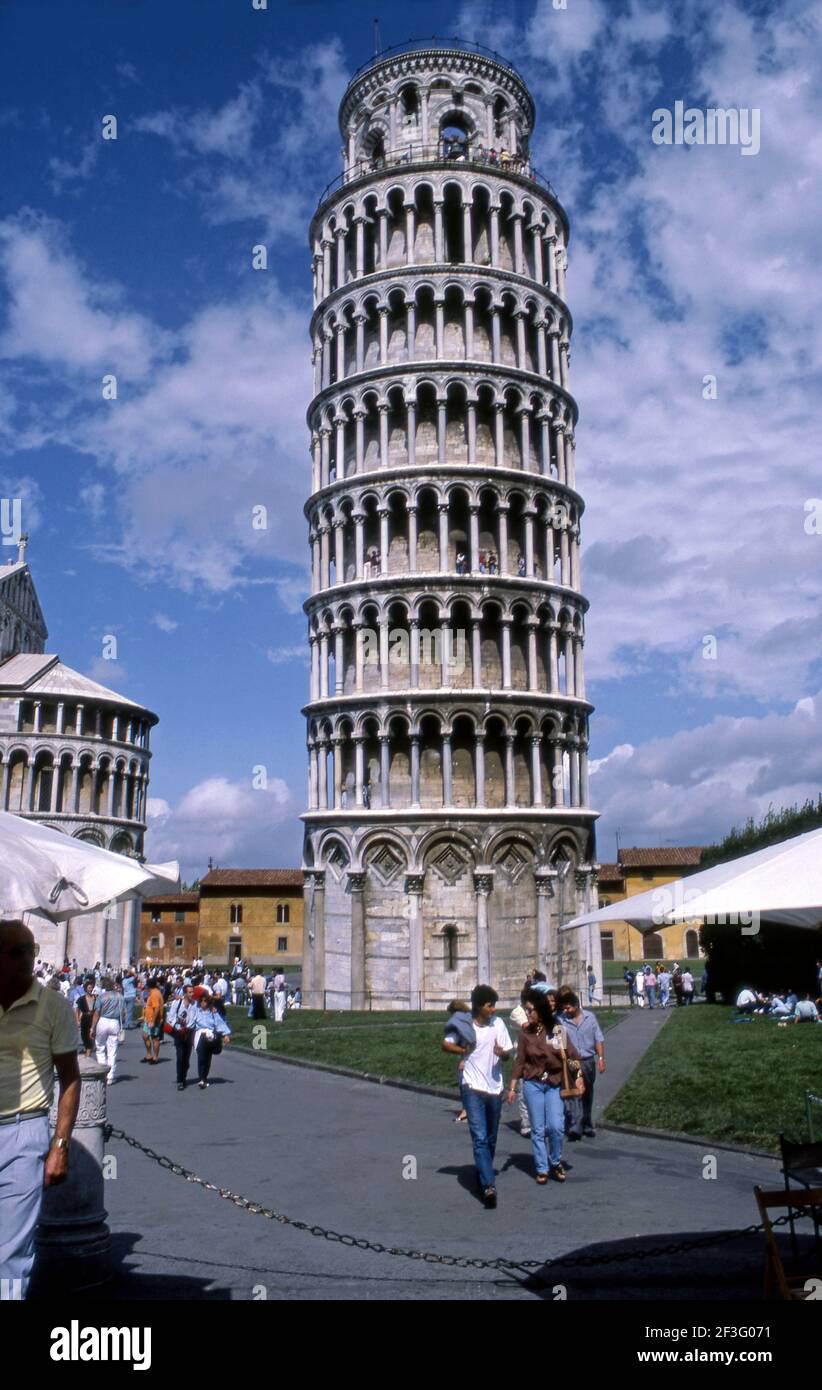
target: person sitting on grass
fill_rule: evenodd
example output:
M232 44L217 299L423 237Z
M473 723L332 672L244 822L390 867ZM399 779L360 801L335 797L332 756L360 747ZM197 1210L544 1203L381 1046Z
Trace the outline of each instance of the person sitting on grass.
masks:
M770 1007L770 1016L775 1017L784 1018L790 1015L791 1010L786 1001L785 994L773 994Z
M742 988L736 1000L736 1006L737 1012L741 1015L753 1015L757 1006L757 997L754 991L747 986Z
M807 1022L820 1022L820 1016L816 1005L813 1001L811 994L807 993L804 999L797 1002L794 1011L794 1023Z

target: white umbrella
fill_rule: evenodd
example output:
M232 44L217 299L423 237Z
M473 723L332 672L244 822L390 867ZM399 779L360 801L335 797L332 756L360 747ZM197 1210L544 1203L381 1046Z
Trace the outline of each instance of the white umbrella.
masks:
M574 918L560 927L567 931L592 922L627 921L645 933L676 922L705 919L713 923L745 926L763 918L780 924L816 928L822 923L822 829L817 829L738 858Z
M91 912L111 902L170 890L179 884L179 865L175 862L159 865L149 865L129 856L111 852L38 823L7 812L0 812L0 918L19 917L26 913L35 913L54 922Z

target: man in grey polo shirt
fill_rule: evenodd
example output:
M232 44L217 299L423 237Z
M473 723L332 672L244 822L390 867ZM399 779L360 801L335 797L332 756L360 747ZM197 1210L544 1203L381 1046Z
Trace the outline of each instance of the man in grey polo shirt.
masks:
M32 933L20 920L0 920L0 1298L26 1298L34 1257L34 1241L44 1187L64 1181L68 1173L70 1140L79 1104L81 1082L77 1053L79 1034L73 1008L59 991L47 988L34 978L33 967L37 949ZM55 1131L50 1141L48 1118L53 1096L55 1067L58 1075L59 1098Z
M578 1140L584 1135L591 1138L595 1137L592 1115L593 1094L597 1072L605 1072L604 1037L595 1015L591 1012L581 1008L578 995L565 986L557 995L557 1011L570 1039L575 1045L581 1059L582 1072L585 1084L585 1095L581 1100L573 1099L567 1101L569 1127L566 1135L572 1142Z

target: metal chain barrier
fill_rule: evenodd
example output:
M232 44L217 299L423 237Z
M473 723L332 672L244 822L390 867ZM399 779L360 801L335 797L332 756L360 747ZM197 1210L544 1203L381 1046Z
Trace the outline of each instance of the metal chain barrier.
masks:
M118 1139L141 1152L161 1167L229 1201L238 1208L320 1238L362 1250L457 1268L505 1271L541 1270L564 1265L580 1269L597 1267L668 1255L675 1255L719 1245L750 1235L763 1232L765 1226L761 1223L714 1235L607 1255L560 1256L545 1260L510 1260L503 1257L487 1259L436 1253L385 1245L368 1239L330 1230L318 1225L292 1218L200 1177L191 1171L154 1151L123 1131L106 1123L104 1131L104 1140ZM790 1222L790 1213L771 1221L772 1228ZM810 1216L811 1212L801 1212L800 1216Z

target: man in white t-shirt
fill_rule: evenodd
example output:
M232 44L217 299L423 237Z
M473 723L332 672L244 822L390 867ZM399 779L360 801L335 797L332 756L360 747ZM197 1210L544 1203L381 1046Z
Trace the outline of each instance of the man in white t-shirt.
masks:
M494 1157L503 1098L503 1079L501 1062L512 1054L514 1047L506 1026L495 1014L498 995L489 985L477 985L471 994L471 1009L476 1041L473 1047L466 1045L456 1033L446 1033L442 1046L443 1050L464 1057L462 1076L463 1102L468 1118L479 1185L486 1208L496 1208L497 1198L495 1183Z

